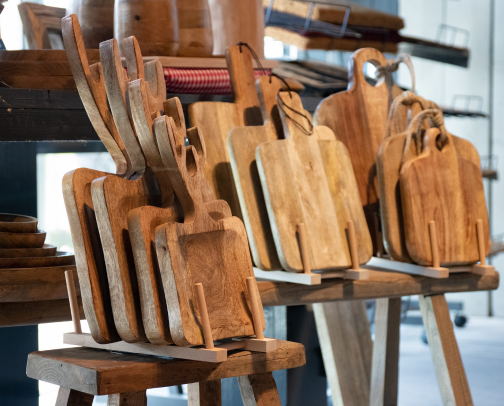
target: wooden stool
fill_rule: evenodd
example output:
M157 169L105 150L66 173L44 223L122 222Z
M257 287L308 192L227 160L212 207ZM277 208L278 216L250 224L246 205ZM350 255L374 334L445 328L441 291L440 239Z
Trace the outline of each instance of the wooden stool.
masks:
M146 390L152 388L189 384L188 397L188 406L221 406L220 380L224 378L237 377L245 406L280 406L280 401L276 385L271 371L294 368L305 364L305 353L302 344L278 340L277 350L266 353L261 353L246 351L237 351L229 355L227 360L221 363L213 363L156 357L125 353L114 353L107 351L81 347L35 352L28 355L27 377L55 384L60 386L56 406L91 406L95 395L109 395L108 406L147 406Z

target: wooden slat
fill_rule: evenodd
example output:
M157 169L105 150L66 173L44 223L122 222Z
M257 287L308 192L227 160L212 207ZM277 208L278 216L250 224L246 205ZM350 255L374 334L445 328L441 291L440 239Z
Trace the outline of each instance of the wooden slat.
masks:
M446 279L434 279L425 277L394 273L374 271L369 271L369 279L357 281L334 279L323 279L321 284L309 286L270 282L257 282L263 306L285 306L327 302L332 301L406 296L413 295L419 295L474 291L495 290L499 285L499 276L497 272L491 275L481 276L471 273L459 273L451 275Z
M75 141L79 140L86 141L98 141L99 139L90 122L85 110L61 110L35 109L12 109L0 109L0 121L2 124L2 129L0 137L0 141Z
M188 385L188 406L221 406L221 380L215 380L211 381L194 383Z
M42 109L84 110L84 107L77 91L65 90L26 89L8 88L0 88L0 108Z
M298 367L305 363L304 347L300 344L278 340L277 350L269 353L242 351L230 355L227 361L220 364L126 354L120 354L85 348L70 348L30 353L28 357L27 373L28 377L96 395L102 395L145 390L151 388L179 385L188 383L203 382L232 377Z
M375 338L373 346L373 362L371 374L370 406L388 406L397 405L398 393L399 349L399 334L401 314L401 298L396 298L390 299L384 298L377 300L377 305L375 317Z
M445 405L464 406L473 406L473 403L467 379L453 329L453 324L451 319L445 296L443 295L435 295L433 296L420 296L419 301L422 313L422 317L426 332L432 357L443 404Z
M147 401L146 392L144 389L143 391L122 393L120 394L113 394L108 396L107 402L107 406L147 406Z
M366 309L364 301L347 301L343 302L321 303L312 305L326 373L334 405L356 406L369 404L370 395L369 390L370 385L371 363L373 345L369 328Z
M43 301L0 303L0 327L18 326L67 321L71 320L70 308L68 298L63 299ZM79 307L79 312L81 319L85 319L80 296L78 297Z
M280 400L276 384L271 372L268 373L240 376L238 380L244 406L281 406Z
M60 387L59 389L57 398L55 406L91 406L93 402L94 396L70 389Z

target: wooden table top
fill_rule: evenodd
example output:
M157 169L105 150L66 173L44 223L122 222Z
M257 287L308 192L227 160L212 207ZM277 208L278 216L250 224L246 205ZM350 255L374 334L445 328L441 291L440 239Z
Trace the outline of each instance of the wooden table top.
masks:
M413 295L427 295L460 292L495 290L499 285L499 273L482 276L470 273L460 273L452 274L448 279L435 279L419 276L391 272L371 271L369 279L357 281L338 279L323 279L321 285L307 286L281 282L259 281L258 286L264 306L287 306L344 300L369 299L387 297L397 297ZM71 320L69 304L67 298L52 301L0 303L0 327L19 325L27 325ZM84 318L84 313L81 305L80 310L81 318Z

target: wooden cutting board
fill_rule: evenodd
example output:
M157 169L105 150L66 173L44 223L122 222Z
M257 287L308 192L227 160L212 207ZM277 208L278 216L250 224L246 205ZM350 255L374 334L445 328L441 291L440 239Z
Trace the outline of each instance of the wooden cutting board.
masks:
M233 180L229 156L226 146L228 133L232 128L245 126L264 125L259 101L255 87L255 81L251 54L246 46L232 46L227 49L226 57L231 83L235 98L235 103L213 102L198 102L189 106L189 118L191 127L197 126L203 130L207 148L207 162L205 168L205 177L209 180L218 199L226 200L230 205L233 215L241 217L241 213L239 201Z
M73 242L82 300L85 314L93 338L96 342L104 344L120 340L113 319L107 275L91 194L91 181L110 174L104 172L81 168L66 174L63 179L63 194ZM89 66L78 19L74 14L62 19L62 30L65 47L78 91L91 122L95 130L115 162L117 175L127 177L132 174L132 166L107 105L107 97L100 63Z
M138 282L139 292L143 323L148 340L152 343L160 345L174 344L170 334L166 301L161 283L161 278L155 252L155 230L157 226L170 222L183 222L183 213L179 204L172 207L161 208L150 206L139 207L128 213L128 228L132 246ZM141 145L150 167L154 169L163 196L173 193L168 166L164 166L163 159L167 159L162 144L157 144L152 128L153 124L149 110L148 101L148 88L141 78L130 83L129 90L129 97L133 120ZM167 116L171 117L175 140L179 149L185 146L186 128L181 104L178 98L167 100L164 109ZM208 181L204 178L202 186L203 199L210 215L220 217L230 217L231 213L229 207L225 201L215 201L215 197ZM195 147L204 159L206 152L203 138L197 138Z
M380 194L380 208L383 239L386 250L394 260L405 262L413 262L407 251L405 242L403 218L399 180L399 174L403 159L407 160L417 156L415 142L410 142L405 155L404 153L407 136L408 123L407 116L414 117L421 111L427 108L439 108L436 104L412 93L406 92L395 99L391 109L387 125L386 136L380 148L377 158L377 171ZM457 154L462 158L471 161L473 165L479 166L480 158L474 146L467 140L451 135ZM429 123L425 119L422 128L429 128Z
M260 97L261 107L265 124L261 126L237 127L230 130L228 135L227 146L230 162L244 223L246 228L254 265L263 270L277 270L282 268L277 255L272 233L268 220L268 216L257 168L255 153L256 149L261 143L278 139L276 128L280 128L282 136L283 131L276 103L276 97L283 84L279 78L275 77L263 76L257 80L257 89Z
M0 258L0 269L13 268L24 268L47 267L62 266L71 265L75 265L75 259L74 255L64 252L56 252L56 255L52 256L42 257L31 257L9 258Z
M121 62L118 46L114 39L100 43L100 52L107 95L113 118L136 173L128 179L110 176L94 180L91 186L91 193L105 258L115 324L120 337L127 342L141 342L147 339L143 326L137 278L128 230L127 216L130 210L146 205L171 207L174 201L174 196L162 202L162 194L154 172L146 164L128 109L126 92L128 85Z
M257 165L277 252L283 269L292 272L300 272L303 268L296 232L296 226L301 223L305 223L311 266L316 270L347 268L352 265L345 231L348 215L354 222L359 242L358 253L360 263L368 262L372 254L369 233L359 204L354 204L357 197L355 179L345 165L349 166L349 159L343 145L334 139L328 140L326 135L320 133L331 131L324 127L312 127L311 122L305 113L299 96L291 92L280 92L278 96L281 116L286 140L263 142L256 150ZM340 203L339 199L349 201Z
M0 258L12 258L35 257L45 257L54 256L57 251L57 247L53 245L46 244L41 248L24 248L4 249L0 249Z
M201 182L203 178L203 169L201 157L193 146L176 150L176 145L170 125L170 121L163 117L156 120L155 131L158 142L167 142L172 148L162 148L166 151L177 151L173 154L170 166L174 188L184 210L184 223L169 223L156 228L156 248L168 309L171 335L176 345L200 345L204 343L200 311L197 307L195 284L202 282L206 301L213 340L254 334L253 324L246 282L246 278L254 276L244 225L237 217L226 218L216 221L211 218L203 205L201 193ZM262 321L264 329L264 315L261 310ZM263 308L259 298L257 305Z
M385 80L380 80L375 87L367 83L363 73L364 64L368 61L376 65L386 65L386 60L383 54L374 48L364 48L353 53L349 65L349 89L344 92L337 93L323 100L316 109L314 120L316 124L328 126L346 147L350 155L367 221L373 241L374 251L377 247L374 215L378 212L378 189L376 175L376 156L384 137L389 107L393 99L403 92L393 81L391 75L387 75Z
M486 236L488 234L488 218L480 168L471 161L459 157L450 134L446 133L446 143L440 150L436 143L437 138L444 129L432 128L426 131L421 154L403 164L400 174L400 182L406 245L410 257L416 262L422 265L432 265L432 256L428 223L434 219L436 225L440 262L442 266L459 265L478 262L479 258L476 231L476 221L482 219ZM487 253L490 247L488 241L486 241Z

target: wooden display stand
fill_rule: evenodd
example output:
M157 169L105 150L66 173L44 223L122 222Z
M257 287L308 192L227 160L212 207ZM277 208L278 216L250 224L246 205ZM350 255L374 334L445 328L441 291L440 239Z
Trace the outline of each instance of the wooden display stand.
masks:
M480 263L478 264L445 268L440 266L436 227L434 221L429 222L430 243L432 252L433 266L428 267L415 264L405 263L388 259L374 257L363 267L368 269L389 271L396 272L400 272L413 275L419 275L434 278L448 278L450 274L465 272L470 272L481 275L489 275L495 272L495 267L486 264L483 230L482 220L478 220L476 226Z
M255 277L266 280L294 283L304 285L317 285L321 284L322 279L335 278L343 278L353 280L360 280L369 278L369 271L360 267L358 259L357 248L357 244L354 225L353 221L349 221L347 225L348 235L348 244L351 257L352 265L350 269L338 270L330 272L312 272L309 257L305 224L301 223L297 225L296 230L299 237L299 243L301 256L303 264L303 272L299 273L280 271L264 271L254 267Z
M174 345L156 345L149 343L129 343L122 341L109 344L100 344L95 341L90 334L82 333L77 298L73 276L71 271L65 272L72 319L74 326L74 332L64 334L62 343L66 344L111 351L176 358L205 362L218 363L226 361L228 356L228 351L240 349L251 351L268 353L276 350L277 340L265 337L260 326L260 312L255 304L257 303L256 292L253 288L254 280L251 276L247 281L247 286L251 298L252 314L256 336L252 337L226 340L222 343L214 344L212 337L202 283L195 284L198 297L198 303L202 316L201 320L205 342L205 347L199 346L189 346L181 347Z

